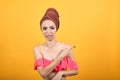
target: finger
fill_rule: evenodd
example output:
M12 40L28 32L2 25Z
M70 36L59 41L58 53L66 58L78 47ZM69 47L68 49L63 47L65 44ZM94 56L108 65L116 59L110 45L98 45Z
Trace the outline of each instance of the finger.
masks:
M60 54L63 50L62 48L59 53Z
M71 49L76 47L77 46L73 46L68 50L72 50Z

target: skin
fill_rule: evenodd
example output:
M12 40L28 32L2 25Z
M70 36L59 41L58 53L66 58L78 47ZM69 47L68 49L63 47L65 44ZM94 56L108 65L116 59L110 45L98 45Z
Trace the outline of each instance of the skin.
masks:
M78 70L77 69L73 70L65 70L57 72L52 72L52 71L57 65L64 57L68 56L74 61L75 61L74 54L73 56L72 48L74 48L74 46L71 46L67 44L63 43L57 42L55 38L56 33L57 29L56 31L56 26L53 21L49 20L45 20L42 22L41 29L42 27L42 32L46 40L46 42L44 44L40 45L36 45L33 50L34 50L35 60L36 60L43 57L46 59L51 60L53 60L52 63L45 67L37 67L37 69L39 73L43 78L45 80L66 80L66 76L71 76L76 75L78 74Z

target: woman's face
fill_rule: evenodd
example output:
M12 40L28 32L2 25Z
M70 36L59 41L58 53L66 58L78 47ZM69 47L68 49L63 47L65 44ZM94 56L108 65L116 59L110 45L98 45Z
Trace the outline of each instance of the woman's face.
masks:
M54 39L55 37L56 31L56 27L55 23L51 20L47 20L49 19L45 20L44 20L41 25L42 29L42 32L44 36L46 39L46 40L50 41Z

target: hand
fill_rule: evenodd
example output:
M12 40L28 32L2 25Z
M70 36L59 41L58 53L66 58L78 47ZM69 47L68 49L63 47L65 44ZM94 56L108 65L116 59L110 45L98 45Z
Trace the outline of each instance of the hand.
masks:
M63 73L64 72L60 71L50 80L61 80Z

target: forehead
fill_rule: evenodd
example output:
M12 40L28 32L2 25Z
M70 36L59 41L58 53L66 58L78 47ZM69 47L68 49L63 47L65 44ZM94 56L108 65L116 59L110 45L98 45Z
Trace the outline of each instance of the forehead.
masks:
M47 27L51 26L55 26L55 23L51 20L47 20L49 19L43 21L41 26L46 26Z

